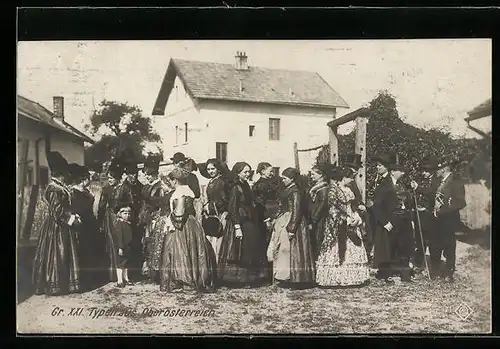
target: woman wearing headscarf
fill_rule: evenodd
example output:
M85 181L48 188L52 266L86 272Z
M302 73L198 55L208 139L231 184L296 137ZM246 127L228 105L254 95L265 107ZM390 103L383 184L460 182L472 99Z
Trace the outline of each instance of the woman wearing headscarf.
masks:
M308 228L307 212L305 206L304 194L298 184L300 174L298 170L294 168L286 168L282 174L285 187L280 196L280 208L278 217L275 222L273 234L267 252L268 260L273 262L273 275L278 284L282 286L286 285L297 287L311 286L315 280L315 264L312 238Z
M108 273L107 277L108 281L113 282L117 281L116 269L117 261L117 256L115 246L114 225L116 218L115 209L119 201L118 201L120 194L120 184L123 174L123 164L116 159L114 159L109 165L107 172L107 184L103 187L98 209L98 223L104 236L106 253L106 261Z
M266 242L265 237L259 230L259 226L258 217L254 206L253 195L249 185L247 181L249 177L251 169L250 165L244 162L237 162L232 169L231 189L229 193L228 214L228 221L224 230L219 256L219 278L223 284L244 284L247 288L258 283L262 282L265 276L266 250Z
M350 286L361 285L369 280L368 258L363 243L361 229L362 219L353 204L355 200L355 196L348 184L353 180L352 173L348 168L341 167L332 169L331 178L333 182L330 187L328 196L329 210L324 237L317 262L316 283L321 286Z
M104 273L102 273L105 267L105 244L104 239L93 211L94 201L94 197L87 188L90 183L90 173L86 167L76 164L70 164L70 173L72 186L70 190L71 194L71 211L79 215L82 223L74 228L78 235L79 247L79 257L81 269L81 281L82 289L92 289L93 287L100 286L104 279Z
M206 189L207 198L207 202L204 207L202 212L203 218L202 222L208 239L213 247L217 260L222 238L222 232L226 225L226 221L228 212L229 192L229 170L226 164L214 158L206 160L207 162L198 166L201 175L209 179ZM218 221L210 218L217 217Z
M51 172L52 178L46 189L44 196L48 204L48 213L42 224L34 259L33 280L36 295L45 294L50 296L80 292L80 269L78 255L78 245L75 227L81 223L80 217L71 211L71 194L64 178L68 170L68 163L59 152L47 152L47 161Z
M162 231L154 228L159 218L162 200L162 198L166 193L166 187L159 177L159 166L161 159L161 155L151 154L145 159L143 171L149 184L143 186L142 193L143 205L142 207L141 222L145 228L145 234L144 239L146 254L146 268L150 283L155 283L159 282L159 267L163 245L164 236Z
M308 192L307 199L307 203L310 223L308 227L312 234L314 255L316 260L318 256L320 247L323 240L325 228L325 222L328 215L328 211L329 173L331 165L327 164L316 164L311 171L311 177L313 184Z
M206 237L202 227L195 217L193 202L196 196L187 184L189 172L180 168L176 168L168 174L170 182L175 189L170 198L170 214L165 227L166 235L162 255L160 290L169 292L188 291L204 292L213 290L216 267L215 255Z

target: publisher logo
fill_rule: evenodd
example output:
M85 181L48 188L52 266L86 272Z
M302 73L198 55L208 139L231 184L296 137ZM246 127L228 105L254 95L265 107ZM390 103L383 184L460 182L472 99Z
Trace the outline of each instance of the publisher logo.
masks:
M472 308L465 303L461 303L455 310L455 312L461 320L465 321L466 320L469 318L473 311Z

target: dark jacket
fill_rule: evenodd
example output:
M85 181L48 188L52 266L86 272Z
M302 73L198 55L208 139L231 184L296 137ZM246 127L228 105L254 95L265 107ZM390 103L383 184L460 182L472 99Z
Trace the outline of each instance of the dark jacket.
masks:
M227 181L223 177L219 177L210 181L207 186L206 190L208 202L209 204L208 208L210 214L220 214L228 210L229 194L229 189ZM214 206L217 212L214 212Z
M195 196L195 198L200 198L201 193L200 188L199 181L197 177L194 173L190 173L187 179L187 184L189 187L193 192Z
M130 223L124 221L120 219L117 219L114 226L115 245L116 249L122 249L124 257L128 256L130 252L130 247L132 240L132 229Z
M375 220L377 225L382 227L386 225L391 219L392 214L397 208L399 204L398 196L391 177L389 173L387 176L380 180L378 185L375 189L374 194L374 204L372 208Z
M291 233L295 233L299 226L305 218L305 214L304 195L301 193L296 184L291 184L284 189L280 195L280 212L282 213L287 212L291 213L289 221L286 227L287 232Z
M419 206L425 207L428 211L432 211L434 207L435 197L436 192L440 182L436 175L434 175L416 188L416 193L421 195L419 195L418 199Z

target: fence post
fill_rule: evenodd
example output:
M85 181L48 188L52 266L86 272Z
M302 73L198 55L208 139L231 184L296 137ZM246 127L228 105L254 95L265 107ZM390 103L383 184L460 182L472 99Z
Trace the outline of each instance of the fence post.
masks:
M361 194L363 202L366 202L366 134L367 124L368 118L360 116L356 118L355 153L360 154L361 158L362 165L358 172L356 179L357 184Z
M294 142L293 149L294 147L294 156L295 168L300 172L299 160L298 151L298 146L297 142Z
M336 126L334 127L329 127L329 140L330 151L329 153L330 161L331 165L338 164L338 143L337 132L337 128Z

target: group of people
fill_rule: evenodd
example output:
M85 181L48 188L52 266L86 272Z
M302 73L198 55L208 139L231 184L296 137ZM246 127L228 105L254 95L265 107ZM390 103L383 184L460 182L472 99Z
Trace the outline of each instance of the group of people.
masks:
M394 153L376 157L377 175L373 197L365 204L355 181L361 163L361 156L352 153L343 165L318 164L313 167L308 180L294 168L286 168L278 177L270 163L262 162L255 169L260 178L251 186L248 181L254 172L248 163L236 162L230 171L225 163L213 158L200 165L178 152L171 159L175 167L166 177L159 176L160 156L149 154L142 169L148 183L138 181L138 164L114 160L106 170L107 182L98 196L94 198L87 188L90 182L89 173L84 166L69 164L58 152L49 152L47 156L52 178L45 192L49 213L42 226L34 263L33 279L37 293L50 295L80 292L112 281L121 288L143 279L167 292L212 292L221 287L255 287L268 284L289 288L356 286L367 284L370 279L370 267L377 269L377 278L390 282L398 275L402 281L411 281L416 271L423 269L425 252L429 247L431 258L431 277L445 277L452 281L455 267L455 229L460 221L458 211L465 206L463 184L451 173L449 164L441 164L430 157L422 167L429 184L419 184L412 180L410 189L399 183L406 170ZM196 209L202 195L195 171L209 180L201 210ZM446 259L446 270L441 274L440 267L443 252Z

